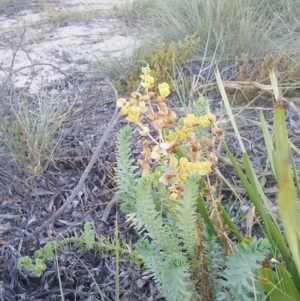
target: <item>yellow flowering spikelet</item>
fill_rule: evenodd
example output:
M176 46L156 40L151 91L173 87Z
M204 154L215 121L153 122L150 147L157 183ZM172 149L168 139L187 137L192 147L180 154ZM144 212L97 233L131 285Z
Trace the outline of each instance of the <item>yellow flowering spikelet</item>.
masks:
M165 82L160 84L159 83L158 87L160 95L162 98L166 98L170 93L170 87L168 83Z
M144 87L146 89L151 89L149 88L153 87L154 82L154 78L150 75L149 74L145 74L140 76L142 80L141 84L143 88Z
M200 126L205 127L211 124L215 123L216 119L215 115L211 113L209 113L199 117L199 118L195 116L195 115L191 113L192 114L187 114L187 115L184 119L184 125L186 126L190 126L195 127Z
M190 173L196 172L200 174L198 175L204 176L208 174L212 171L212 163L206 160L205 161L197 162L190 162L187 158L183 157L182 156L179 161L181 169L183 173L184 176L185 172Z

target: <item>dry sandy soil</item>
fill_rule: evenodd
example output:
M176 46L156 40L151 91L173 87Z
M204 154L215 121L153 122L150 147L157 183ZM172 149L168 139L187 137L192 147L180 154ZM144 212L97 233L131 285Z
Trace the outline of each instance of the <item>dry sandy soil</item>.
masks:
M0 29L1 40L0 49L1 67L0 80L5 80L5 73L9 72L18 43L22 43L14 58L13 71L34 64L51 63L68 74L76 72L86 72L90 64L97 59L103 59L109 53L117 56L125 52L129 53L136 44L139 37L139 31L133 27L128 27L124 21L117 17L118 7L123 4L125 0L95 0L81 1L77 0L49 1L13 1L3 0L8 3L0 6ZM29 88L31 93L37 93L42 85L48 84L65 76L51 66L35 66L23 69L12 77L13 84L20 88ZM23 32L25 37L20 42Z

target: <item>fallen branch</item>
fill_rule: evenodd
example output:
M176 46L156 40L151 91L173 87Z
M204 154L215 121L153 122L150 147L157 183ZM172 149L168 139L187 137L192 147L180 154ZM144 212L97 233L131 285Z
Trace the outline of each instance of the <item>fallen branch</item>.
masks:
M76 197L80 191L88 175L97 159L98 159L103 146L103 145L119 120L121 115L120 114L117 107L116 107L111 120L109 124L98 143L96 148L89 163L81 177L77 185L65 202L59 209L55 214L54 214L39 227L32 233L32 236L37 236L41 231L47 227L63 214L65 210ZM115 93L116 101L118 98L118 93L112 83L108 82L103 83L111 86Z

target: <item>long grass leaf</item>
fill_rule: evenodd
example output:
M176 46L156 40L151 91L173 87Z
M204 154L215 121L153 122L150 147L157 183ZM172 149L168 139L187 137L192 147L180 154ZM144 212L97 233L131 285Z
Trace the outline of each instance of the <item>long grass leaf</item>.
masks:
M266 121L262 112L260 114L261 125L263 133L263 135L266 147L268 158L269 161L274 175L277 180L278 167L277 164L277 160L276 153L274 153L274 149L272 140L269 133Z
M290 273L287 270L283 265L279 264L276 266L277 268L282 281L281 284L281 285L284 289L285 292L290 296L296 299L296 300L300 300L300 294L296 287L294 282L292 281Z
M237 138L242 151L244 154L246 151L246 150L243 143L238 129L232 112L229 101L226 94L224 86L219 70L217 68L216 74L216 78L220 91L225 107L230 119L230 121L233 127L235 134Z
M119 301L120 291L120 287L119 270L120 272L119 261L120 255L119 253L120 245L118 231L119 231L118 224L118 210L116 213L115 223L116 222L115 228L116 246L116 263L115 267L116 273L116 277L115 294L115 301Z
M275 107L274 114L275 144L279 162L280 176L278 180L278 184L279 190L277 196L277 200L281 217L289 247L293 256L293 261L297 268L298 272L291 270L294 281L299 278L300 270L300 242L299 244L300 236L300 216L297 201L297 195L290 164L290 159L289 157L290 153L287 133L285 125L285 116L283 107L281 102L277 102Z
M232 232L234 234L240 244L243 240L243 236L240 233L236 226L235 225L232 221L226 210L224 208L220 203L219 201L217 204L217 208L220 213L221 211L221 215L224 222Z
M270 268L264 268L262 269L257 271L259 277L256 279L258 282L267 293L271 301L297 301L300 299L296 299L286 293L282 290L276 285L274 277L273 272Z
M284 258L286 262L290 257L290 252L280 231L277 225L270 217L268 213L263 206L258 192L255 188L256 188L257 183L250 184L247 178L240 167L237 163L235 159L225 143L224 142L224 146L229 158L231 161L241 181L247 192L247 193L255 207L259 215L262 219L265 225L265 231L268 239L271 245L273 256L275 256L277 247ZM244 158L243 157L243 161L246 169L248 165L251 165L247 154L243 154ZM294 264L291 262L287 265L292 269ZM250 178L252 174L249 172ZM250 170L250 168L247 169Z

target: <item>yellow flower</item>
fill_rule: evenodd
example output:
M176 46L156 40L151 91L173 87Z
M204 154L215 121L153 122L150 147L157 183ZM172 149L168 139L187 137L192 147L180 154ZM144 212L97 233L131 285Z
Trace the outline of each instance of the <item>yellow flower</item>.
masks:
M212 163L208 161L205 161L197 163L197 170L199 174L203 176L208 174L212 171L211 166L212 168Z
M210 113L207 114L208 120L211 122L209 123L213 123L212 124L216 122L216 116L214 114Z
M170 199L174 201L178 199L178 194L174 192L170 194Z
M212 168L212 163L208 161L196 162L190 162L187 158L183 157L178 160L183 171L185 171L189 173L196 172L203 176L206 175L212 171L211 166ZM181 176L181 177L183 180L187 178L188 176L188 174L184 172L183 173Z
M200 126L205 127L215 122L216 120L216 118L214 114L210 113L207 114L202 116L198 118L193 114L187 114L187 115L184 119L184 125L189 126Z
M126 112L128 116L126 118L128 121L133 122L135 123L139 121L140 113L141 109L138 107L128 107L127 112Z
M129 100L129 104L131 105L135 105L139 104L140 100L137 98L132 98Z
M127 100L124 98L119 98L117 101L117 107L121 108L125 106L127 104Z
M28 165L28 168L33 175L36 175L38 172L40 168L40 166L39 165L31 166L33 165Z
M145 74L150 74L151 73L151 69L148 67L143 67L142 69L142 73Z
M207 114L205 115L200 117L199 120L199 125L204 127L210 125L211 122L210 121L207 115Z
M163 98L167 97L170 93L170 87L168 83L164 82L164 83L158 85L159 92L160 94Z
M147 74L142 75L140 76L142 80L142 81L141 85L145 88L147 89L151 88L153 83L154 83L154 79L151 75Z
M141 85L142 87L146 89L149 89L153 87L152 85L147 82L143 81L142 80Z
M175 129L175 130L180 139L186 139L188 136L188 134L184 131L178 128Z
M187 169L189 164L190 163L186 157L181 157L179 161L180 166L184 169Z
M124 115L128 115L130 111L131 106L130 108L130 106L125 106L121 108L121 114Z
M181 178L182 180L186 180L188 178L188 174L187 173L183 173L182 175L181 173Z
M154 83L154 79L151 75L147 74L142 75L140 76L142 80L149 83L149 84L153 84Z
M199 119L193 114L187 114L186 118L185 116L183 121L185 126L198 126L199 124Z

